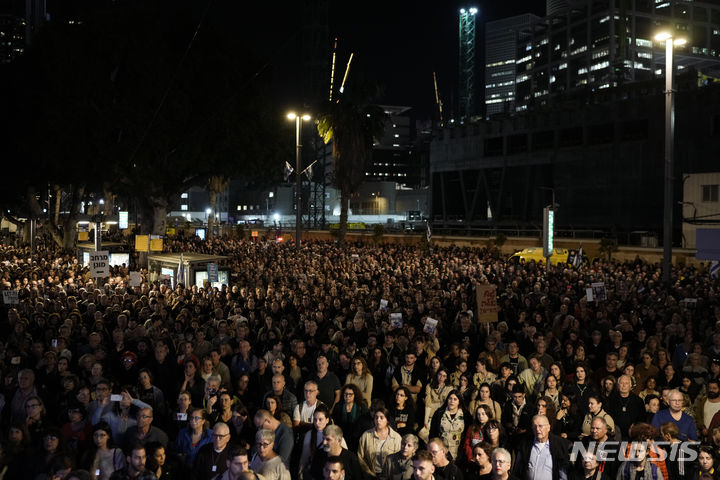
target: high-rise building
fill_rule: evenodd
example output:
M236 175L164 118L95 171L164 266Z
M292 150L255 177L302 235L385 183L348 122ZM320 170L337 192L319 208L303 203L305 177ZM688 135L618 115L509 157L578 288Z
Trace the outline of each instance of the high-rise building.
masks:
M539 19L518 33L518 58L516 62L516 111L523 111L535 105L541 106L551 102L554 96L563 96L573 90L593 90L614 87L628 82L650 79L664 74L665 49L652 39L660 30L669 30L677 37L686 37L687 45L676 49L675 64L679 70L691 67L706 75L720 78L720 2L714 0L689 2L684 0L586 0L572 2L571 9L554 9L560 13Z
M411 141L411 118L409 114L410 107L402 106L381 106L388 117L383 137L374 144L371 164L365 172L365 181L389 181L401 184L415 183L415 177L420 171L410 164L412 148Z
M25 46L25 35L26 21L21 17L7 14L5 15L0 15L0 63L9 63L24 52Z
M497 113L514 111L515 86L518 39L519 32L527 28L541 18L529 13L490 22L485 23L485 112L487 116Z

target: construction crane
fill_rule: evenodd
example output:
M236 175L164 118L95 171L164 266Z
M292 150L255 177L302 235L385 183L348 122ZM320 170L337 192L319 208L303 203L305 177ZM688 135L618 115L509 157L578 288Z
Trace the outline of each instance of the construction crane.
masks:
M437 77L436 72L433 72L433 77L435 97L436 104L438 108L440 125L442 127L444 124L442 107L442 103L440 99L437 82Z
M473 7L468 9L461 8L459 14L459 101L458 110L460 122L469 121L475 113L474 103L475 99L475 55L476 16L478 12L477 8Z
M329 97L329 101L332 101L334 85L334 78L335 70L336 56L338 40L337 37L334 40L333 52L332 57L332 63L330 75L330 84Z

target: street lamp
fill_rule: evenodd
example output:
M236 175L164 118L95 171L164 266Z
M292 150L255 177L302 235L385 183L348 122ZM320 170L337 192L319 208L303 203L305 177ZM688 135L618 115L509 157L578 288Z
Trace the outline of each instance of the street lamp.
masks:
M307 121L311 119L310 114L298 114L294 112L291 112L286 115L289 120L295 120L296 126L296 164L295 168L296 178L296 249L300 248L301 244L302 224L302 205L301 182L301 145L300 140L302 120Z
M680 38L674 38L671 32L660 32L655 37L656 42L666 42L665 95L665 125L664 170L664 209L663 242L663 282L669 286L671 279L670 272L671 268L673 213L672 209L673 197L674 151L674 132L675 128L674 115L674 100L675 92L673 82L674 78L673 65L673 47L684 45L687 40Z

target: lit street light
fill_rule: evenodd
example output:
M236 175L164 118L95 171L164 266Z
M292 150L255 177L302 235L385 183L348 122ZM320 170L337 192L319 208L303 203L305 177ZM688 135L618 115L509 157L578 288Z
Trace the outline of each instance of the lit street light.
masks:
M656 42L666 42L665 95L665 136L664 159L664 214L663 237L663 282L669 286L671 278L670 273L671 268L673 215L672 207L673 199L674 151L674 132L675 128L674 115L674 100L675 92L673 82L674 78L673 59L673 49L675 45L685 45L686 39L674 38L671 32L660 32L655 37Z
M286 115L289 120L295 120L296 126L296 165L295 165L296 181L296 248L299 249L301 245L302 223L302 206L301 183L301 145L300 140L302 120L307 121L311 119L310 114L296 114L295 112L291 112Z

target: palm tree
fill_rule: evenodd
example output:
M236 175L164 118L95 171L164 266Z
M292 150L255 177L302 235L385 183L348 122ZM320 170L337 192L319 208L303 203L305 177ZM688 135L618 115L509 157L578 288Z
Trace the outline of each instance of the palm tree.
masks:
M366 168L371 161L373 144L375 138L382 136L387 116L378 106L362 102L354 102L350 97L344 96L339 101L326 103L325 107L318 117L317 127L320 135L325 143L333 142L333 149L334 171L332 180L335 187L340 191L341 201L339 232L339 244L344 244L347 226L349 202L351 195L355 193L364 179Z
M210 198L210 207L211 211L208 217L208 225L207 238L212 239L214 235L214 224L217 208L217 195L225 191L227 187L230 179L222 175L213 175L208 179L207 186Z

